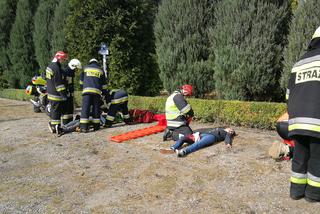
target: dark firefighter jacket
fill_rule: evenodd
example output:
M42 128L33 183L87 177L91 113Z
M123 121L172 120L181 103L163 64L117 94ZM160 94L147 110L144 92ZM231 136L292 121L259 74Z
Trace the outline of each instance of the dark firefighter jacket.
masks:
M103 71L97 63L92 63L85 67L84 68L84 69L80 76L80 86L83 90L82 93L83 95L88 94L96 94L100 95L106 93L107 86L106 79L105 75Z
M66 89L63 78L63 71L61 68L61 64L58 62L52 62L46 69L47 90L48 94L48 99L54 101L62 101L66 99Z
M310 43L307 51L297 63L293 67L291 73L287 92L288 102L289 126L289 137L296 135L305 135L320 138L320 38L315 38Z
M191 117L195 114L194 113L190 105L189 105L180 91L176 91L170 95L167 99L165 109L165 113L167 122L167 126L170 128L176 128L187 124L187 117Z
M67 92L71 93L72 95L74 92L74 81L75 73L75 69L72 69L68 66L67 66L64 71L63 76L64 76L63 78L65 82Z
M109 93L106 93L106 103L109 104L120 104L125 102L128 101L128 96L127 92L121 89L116 89L112 90L107 92Z

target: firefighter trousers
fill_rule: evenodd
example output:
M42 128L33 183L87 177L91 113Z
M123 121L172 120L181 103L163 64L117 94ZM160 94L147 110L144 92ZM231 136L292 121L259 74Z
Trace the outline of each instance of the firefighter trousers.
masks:
M126 101L121 103L115 104L111 104L108 111L106 119L111 122L112 122L116 119L115 118L117 112L122 112L123 116L123 119L126 120L130 119L130 117L128 109L128 101Z
M66 99L68 100L64 101L63 108L62 118L62 122L64 125L67 124L73 120L74 104L74 99L72 95L71 95Z
M173 132L172 134L172 138L175 142L176 141L182 137L183 136L187 136L193 134L193 132L191 128L187 124L176 128L172 127L168 127L169 130Z
M295 147L292 162L292 170L290 192L290 196L294 199L298 199L304 197L318 201L320 201L320 139L308 136L294 136L293 138L295 142Z
M50 119L50 125L53 127L55 127L55 125L61 126L61 117L63 109L63 101L55 101L49 100L50 104L51 104Z
M100 127L100 117L101 113L100 108L100 95L96 94L84 94L82 98L82 108L80 120L80 128L83 130L88 130L89 128L90 123L91 121L92 122L94 130L98 130ZM92 120L90 121L90 115L92 116Z

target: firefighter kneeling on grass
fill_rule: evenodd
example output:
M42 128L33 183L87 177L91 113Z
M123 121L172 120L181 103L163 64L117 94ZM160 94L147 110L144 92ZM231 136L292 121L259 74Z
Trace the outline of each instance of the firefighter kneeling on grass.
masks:
M117 112L121 112L122 114L123 120L126 124L130 125L133 124L129 114L128 107L128 96L127 92L121 89L116 89L118 90L112 90L107 92L105 96L105 100L104 101L106 102L105 106L107 107L102 109L106 112L107 112L106 121L104 125L104 127L111 127L115 120L115 119Z
M307 51L293 67L291 73L287 93L288 97L289 131L289 137L295 141L295 146L292 163L292 170L290 192L290 197L295 200L303 198L310 202L320 201L320 92L320 26L313 36L311 41L308 46Z
M167 140L167 139L172 137L173 140L176 141L182 136L186 136L193 133L192 129L189 127L189 123L190 119L195 115L190 105L185 99L184 96L192 96L193 87L187 84L182 86L180 90L174 91L167 99L165 108L165 112L167 123L167 127L164 132L163 137L163 141Z
M82 95L82 108L80 120L80 132L88 132L90 123L91 121L93 124L93 130L100 130L100 117L101 113L100 106L101 95L105 95L107 87L106 78L104 72L99 65L98 60L94 59L89 60L89 65L86 66L80 76L80 87L83 88ZM90 120L90 116L92 116L92 120Z

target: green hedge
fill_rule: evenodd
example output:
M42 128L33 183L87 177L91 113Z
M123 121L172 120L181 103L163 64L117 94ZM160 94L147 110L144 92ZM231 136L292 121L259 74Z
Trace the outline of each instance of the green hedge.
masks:
M222 124L255 128L268 129L274 129L277 118L286 111L286 105L283 103L257 102L227 101L221 100L188 99L188 100L195 112L196 120L204 122L216 122ZM163 113L166 99L165 97L151 97L129 96L129 108L132 109L136 108L152 110L153 112ZM29 98L24 92L24 90L5 89L5 90L0 91L0 97L19 100L28 100ZM81 94L78 90L75 94L75 102L78 107L81 103Z

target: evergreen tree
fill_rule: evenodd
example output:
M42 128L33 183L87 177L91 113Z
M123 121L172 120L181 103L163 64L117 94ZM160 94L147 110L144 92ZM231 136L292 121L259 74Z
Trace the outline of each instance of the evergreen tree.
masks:
M320 17L316 15L309 15L312 14L317 14L320 9L320 0L309 0L304 3L300 3L298 8L295 12L294 17L290 25L290 32L288 38L288 44L284 51L284 68L281 79L281 85L284 90L287 86L290 73L292 68L294 64L304 53L311 39L314 32L320 25Z
M127 0L119 1L107 0L103 1L95 0L89 0L85 2L81 2L76 0L70 0L70 8L73 9L67 21L67 38L69 54L79 59L83 62L87 62L91 58L102 59L98 54L101 42L107 42L110 47L109 77L111 86L119 88L125 88L129 93L143 95L149 95L158 91L158 80L157 67L154 55L155 51L154 40L152 28L156 6L156 1L144 0L139 1L135 0Z
M209 54L209 48L208 29L213 23L213 6L216 2L212 0L204 0L200 1L196 0L185 1L177 0L163 0L160 5L156 19L155 27L156 49L160 71L160 76L166 89L171 92L183 84L189 83L195 86L195 96L203 96L205 92L210 91L214 89L213 70L208 60Z
M8 44L10 40L10 31L15 17L15 13L17 2L19 0L0 0L0 9L1 7L0 14L0 88L4 87L6 82L4 77L3 76L4 71L8 71L10 66L9 61L7 54L7 52Z
M214 48L213 52L214 56L215 84L216 89L221 98L230 99L275 101L280 99L281 95L279 84L279 80L282 68L282 54L283 48L286 43L287 28L291 15L290 1L278 1L250 0L240 1L226 0L220 2L217 6L215 14L217 18L215 27L211 32L212 44Z
M53 25L53 29L51 45L52 49L51 54L52 57L57 51L62 50L67 50L66 36L65 29L66 31L65 25L66 27L66 20L69 14L69 0L60 0L59 4L58 5L55 10L54 14Z
M33 27L33 14L35 10L37 4L37 0L19 0L17 5L16 16L10 35L9 52L9 57L11 65L11 70L6 72L6 76L11 87L18 88L24 88L26 84L34 74L37 69L37 65L35 59L34 53L34 49L32 37Z
M51 57L51 47L50 43L52 38L53 29L53 25L54 26L52 21L54 16L54 9L56 8L57 0L40 0L34 18L34 26L33 39L35 51L35 55L38 63L39 64L42 71L45 70L46 67Z

